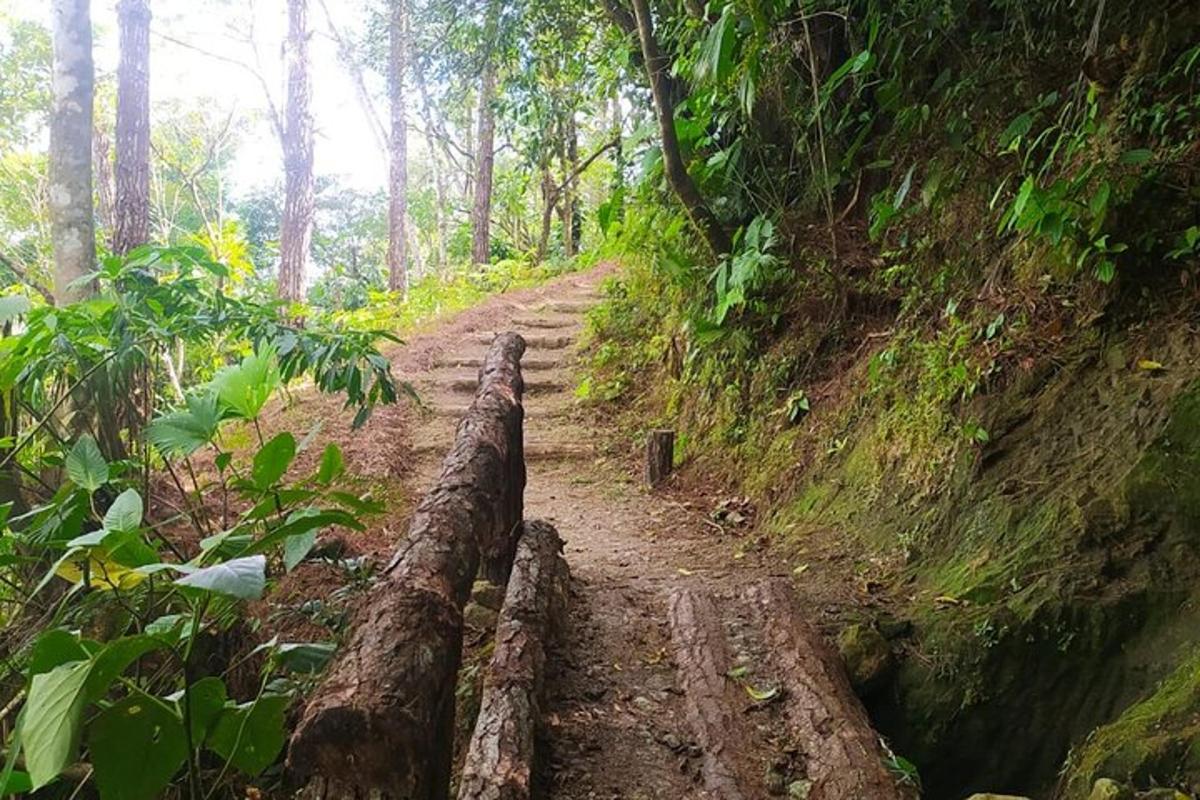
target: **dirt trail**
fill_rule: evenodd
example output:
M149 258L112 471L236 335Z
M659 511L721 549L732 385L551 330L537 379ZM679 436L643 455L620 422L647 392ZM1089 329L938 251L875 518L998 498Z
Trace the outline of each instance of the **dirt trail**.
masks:
M614 438L573 403L575 348L587 309L599 300L599 284L611 268L600 267L589 272L564 276L540 288L501 295L414 338L390 355L398 376L414 383L426 410L381 409L363 431L340 438L350 467L362 476L402 481L407 498L419 497L434 479L460 416L474 394L477 369L495 331L517 330L529 346L522 361L526 392L525 448L528 473L524 515L553 522L564 539L573 585L566 640L554 649L548 668L541 783L543 795L558 800L628 800L707 798L701 783L702 754L686 722L673 662L667 616L669 592L682 585L699 586L715 593L723 609L730 608L746 582L763 575L790 573L785 562L770 563L748 538L749 526L722 528L707 515L721 498L686 491L648 492L625 457L606 454L602 443ZM731 681L731 694L748 735L729 760L737 763L748 798L782 793L766 785L794 749L778 733L777 710L754 706ZM724 613L734 663L760 687L769 685L773 677L756 665L762 653L745 620L729 610ZM386 550L404 529L403 513L384 524L384 541L360 542L359 550Z

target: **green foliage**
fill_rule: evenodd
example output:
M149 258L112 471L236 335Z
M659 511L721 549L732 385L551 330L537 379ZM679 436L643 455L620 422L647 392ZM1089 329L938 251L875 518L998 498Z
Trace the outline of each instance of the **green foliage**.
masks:
M32 483L23 488L32 506L0 521L0 570L15 619L34 613L46 628L31 645L13 650L14 663L23 669L27 695L8 748L22 751L29 786L49 786L86 751L101 799L157 797L184 773L194 795L224 779L229 769L256 776L275 761L284 745L284 715L300 683L332 650L326 642L268 644L261 689L250 697L232 695L221 676L204 673L196 643L203 637L221 636L237 618L238 604L262 597L275 576L295 568L310 552L320 531L335 526L362 530L359 515L379 510L379 504L346 489L344 461L335 445L328 446L317 471L288 481L300 445L288 430L263 440L258 423L289 381L308 375L320 390L343 392L361 421L376 401L395 400L395 384L370 332L311 320L302 328L280 321L278 308L231 298L207 279L228 272L196 250L143 248L123 260L109 259L99 269L100 294L78 304L56 307L13 306L23 325L0 340L2 389L42 416L18 440L8 440L3 463L21 465L30 475L62 473L62 486ZM165 468L180 492L181 511L164 519L157 482L142 478ZM227 449L233 428L248 426L259 437L256 449ZM53 417L69 401L75 427L96 432L64 437ZM195 366L173 363L170 377L162 369L166 358L176 358L182 341ZM188 527L199 547L178 544L173 532ZM217 770L207 771L202 749L219 759ZM216 509L201 502L206 494L227 499ZM151 420L144 409L161 409Z

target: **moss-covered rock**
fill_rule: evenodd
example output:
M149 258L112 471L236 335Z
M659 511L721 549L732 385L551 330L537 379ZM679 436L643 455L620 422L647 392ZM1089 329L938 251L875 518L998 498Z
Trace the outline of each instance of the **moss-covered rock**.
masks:
M883 686L892 673L895 663L891 646L879 631L871 625L863 624L853 624L842 631L837 638L837 645L853 687L859 695L869 695Z
M1064 800L1090 799L1089 788L1101 778L1113 779L1147 790L1153 782L1170 784L1193 792L1200 787L1200 651L1184 663L1151 694L1128 708L1114 721L1097 729L1070 757L1065 778Z

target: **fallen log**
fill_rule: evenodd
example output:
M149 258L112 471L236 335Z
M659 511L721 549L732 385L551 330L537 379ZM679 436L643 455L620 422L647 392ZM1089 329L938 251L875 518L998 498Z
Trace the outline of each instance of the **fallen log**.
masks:
M689 589L677 589L669 596L668 617L675 661L683 691L686 720L701 751L701 775L706 791L715 800L742 800L747 796L740 787L736 769L729 758L736 750L738 740L743 737L726 682L730 662L724 630L711 594Z
M519 361L525 346L520 336L511 333L497 336L480 371L478 394L457 429L453 448L445 459L439 479L417 507L408 534L360 612L352 634L309 703L290 741L286 767L292 785L309 784L311 794L333 797L368 795L409 800L445 799L449 791L456 678L462 651L462 610L480 565L488 577L506 578L512 562L522 511L525 472L522 449L522 384Z
M839 657L816 628L806 622L787 579L761 581L745 593L754 612L771 660L784 690L783 713L796 746L800 750L809 787L808 800L900 800L909 796L885 766L885 753L863 707L852 688Z
M535 756L534 737L538 717L548 639L561 624L567 600L569 573L561 554L563 543L554 527L541 521L528 521L524 523L497 628L494 654L485 675L481 706L460 779L458 800L529 800Z

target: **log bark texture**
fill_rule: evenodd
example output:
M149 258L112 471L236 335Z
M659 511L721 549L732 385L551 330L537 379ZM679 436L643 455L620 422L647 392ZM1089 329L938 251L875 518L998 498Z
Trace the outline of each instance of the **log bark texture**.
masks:
M719 614L710 594L689 589L679 589L670 594L668 615L675 661L684 696L687 722L702 752L701 775L706 791L715 800L744 800L747 796L740 787L736 769L729 759L743 735L739 730L740 723L734 712L735 706L728 692L727 675L730 665L727 643Z
M666 481L673 469L674 442L674 431L665 429L650 430L647 442L645 473L646 483L652 488L656 488Z
M535 732L539 717L547 644L561 624L567 600L569 573L561 554L563 543L554 527L542 521L529 521L524 524L497 629L494 654L485 676L481 706L461 776L458 800L529 800L535 759Z
M885 767L883 749L862 705L852 689L839 656L815 627L805 621L793 591L785 578L760 582L748 589L746 597L754 612L785 693L783 710L794 740L801 749L807 778L811 783L808 800L899 800L908 796Z
M522 513L525 475L522 447L522 383L519 361L525 346L520 336L510 333L497 336L481 369L476 397L459 427L438 481L417 507L408 536L391 561L364 608L353 633L310 702L290 741L287 768L292 783L320 784L323 796L373 796L411 800L443 800L448 795L454 724L454 690L462 649L462 612L482 557L490 575L506 578L512 563Z

